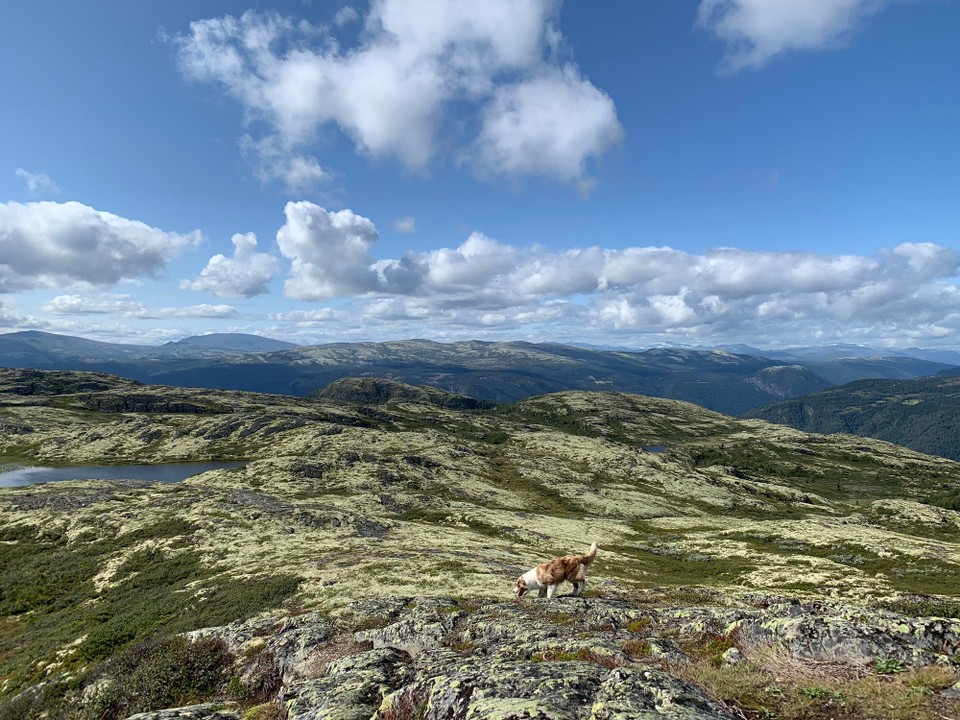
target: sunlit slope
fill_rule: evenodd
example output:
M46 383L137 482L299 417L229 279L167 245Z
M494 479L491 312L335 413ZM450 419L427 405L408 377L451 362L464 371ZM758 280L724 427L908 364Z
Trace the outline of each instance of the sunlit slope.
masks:
M455 580L459 593L488 593L538 558L598 540L603 550L596 583L613 589L669 583L808 590L844 596L950 591L958 586L957 513L921 501L960 487L960 465L884 443L846 436L818 436L756 421L739 421L684 403L623 394L574 392L533 398L513 405L464 411L447 408L431 394L423 401L395 400L369 405L145 386L66 373L35 395L8 379L4 398L2 451L8 460L40 463L143 462L247 458L246 468L205 474L181 484L122 490L90 483L4 491L4 526L60 528L70 537L121 538L172 517L183 524L171 545L186 545L213 577L236 578L272 567L303 577L301 591L316 601L339 602L360 594L432 589L423 577L438 577L437 590ZM122 582L109 574L138 544L114 554L106 545L100 583Z

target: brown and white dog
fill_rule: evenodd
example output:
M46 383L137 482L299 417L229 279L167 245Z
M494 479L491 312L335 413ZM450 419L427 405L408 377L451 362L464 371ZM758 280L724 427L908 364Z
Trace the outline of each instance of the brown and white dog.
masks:
M586 584L585 577L587 569L596 557L597 545L594 541L587 553L570 555L555 558L539 565L522 575L518 578L513 592L518 598L533 590L539 590L539 597L552 598L561 584L565 581L571 582L574 586L573 596L577 596L582 594Z

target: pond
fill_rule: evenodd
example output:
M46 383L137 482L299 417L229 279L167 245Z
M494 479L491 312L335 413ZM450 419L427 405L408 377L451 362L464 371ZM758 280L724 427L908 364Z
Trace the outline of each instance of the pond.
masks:
M223 461L219 462L198 462L143 465L81 466L65 467L18 467L3 471L0 467L0 487L17 487L55 481L96 479L101 480L134 480L175 483L195 475L212 470L227 469L246 465L247 461Z

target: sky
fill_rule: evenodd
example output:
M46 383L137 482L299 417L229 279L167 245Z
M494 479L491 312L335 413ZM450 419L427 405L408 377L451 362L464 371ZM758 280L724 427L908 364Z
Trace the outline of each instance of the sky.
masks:
M113 342L157 344L209 332L244 332L305 344L418 338L558 342L634 348L745 343L763 348L846 343L885 347L960 348L960 3L950 0L422 0L149 3L124 0L8 0L0 12L0 332L39 330Z

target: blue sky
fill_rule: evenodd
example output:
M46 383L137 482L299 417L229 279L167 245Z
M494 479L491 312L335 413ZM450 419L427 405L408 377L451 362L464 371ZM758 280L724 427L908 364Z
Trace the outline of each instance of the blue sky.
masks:
M155 343L208 332L250 332L302 343L397 339L518 339L620 345L751 343L763 347L844 342L894 347L959 347L960 190L960 4L943 0L532 0L255 3L23 2L0 5L0 12L0 331L36 329L120 342Z

